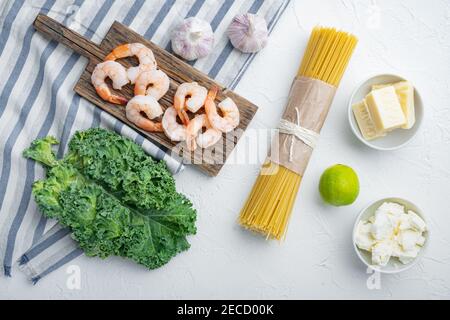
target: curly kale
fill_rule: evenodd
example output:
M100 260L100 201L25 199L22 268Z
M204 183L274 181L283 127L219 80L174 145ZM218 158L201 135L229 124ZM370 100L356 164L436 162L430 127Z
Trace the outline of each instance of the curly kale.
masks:
M140 147L130 140L104 129L96 128L76 133L69 144L69 151L63 159L57 160L51 146L58 143L55 138L49 137L34 141L28 149L24 151L24 156L42 163L48 168L46 179L34 182L33 194L40 210L49 218L56 218L63 225L72 229L72 236L87 255L105 258L112 255L126 257L151 269L157 268L167 263L174 256L190 247L186 237L196 233L196 212L191 203L184 195L176 192L175 182L164 162L152 160Z

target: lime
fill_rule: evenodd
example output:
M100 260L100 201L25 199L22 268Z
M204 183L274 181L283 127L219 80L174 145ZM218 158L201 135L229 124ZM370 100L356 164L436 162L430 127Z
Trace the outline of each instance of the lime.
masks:
M352 204L357 198L359 194L359 183L358 176L352 168L339 164L329 168L322 174L319 186L319 190L323 200L329 204L336 206L344 206Z

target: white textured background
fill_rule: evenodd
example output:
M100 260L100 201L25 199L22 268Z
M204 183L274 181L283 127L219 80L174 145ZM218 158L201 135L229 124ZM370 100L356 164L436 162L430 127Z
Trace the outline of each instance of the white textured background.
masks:
M237 217L259 171L259 165L227 165L216 179L208 178L190 167L177 178L179 189L190 197L199 211L198 234L190 239L192 249L176 257L166 266L150 272L130 262L117 258L102 261L98 259L82 257L72 262L81 268L81 290L68 290L65 266L33 286L18 271L12 279L0 278L0 298L276 298L364 298L375 299L398 298L450 299L450 211L447 201L450 191L450 0L292 0L271 37L268 47L258 55L237 89L239 93L261 107L251 128L275 127L281 115L294 76L311 30L315 25L336 26L359 35L360 44L343 81L323 130L320 144L316 150L302 184L289 229L287 240L283 243L267 242L240 229L236 223ZM381 276L381 290L369 290L365 284L369 276L352 249L351 232L356 215L368 203L386 196L406 197L421 207L431 223L432 239L425 257L418 265L402 274ZM353 137L347 121L347 103L352 91L358 83L374 73L397 73L411 80L424 97L426 118L421 133L410 145L399 151L383 153L370 150ZM324 169L335 163L349 164L358 172L361 183L361 194L353 206L338 209L322 205L317 189L319 177ZM242 147L235 151L245 153Z

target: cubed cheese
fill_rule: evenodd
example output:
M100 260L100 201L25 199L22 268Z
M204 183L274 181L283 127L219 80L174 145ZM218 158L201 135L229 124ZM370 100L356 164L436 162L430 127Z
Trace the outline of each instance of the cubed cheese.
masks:
M385 136L384 132L378 129L373 120L371 114L370 114L365 100L360 102L353 105L352 108L354 115L361 133L365 139L369 141L377 138Z
M402 81L397 83L385 85L376 85L372 86L372 90L375 90L387 87L388 86L394 86L395 90L404 114L406 118L406 124L401 128L405 129L409 129L413 127L415 123L415 111L414 88L412 84L408 81Z
M395 90L393 86L389 86L387 87L372 91L366 98L366 102L370 113L378 130L385 131L391 131L406 125L406 118L404 114Z

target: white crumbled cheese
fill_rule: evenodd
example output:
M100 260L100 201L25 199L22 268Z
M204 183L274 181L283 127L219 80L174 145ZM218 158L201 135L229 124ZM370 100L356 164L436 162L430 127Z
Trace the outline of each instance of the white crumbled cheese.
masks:
M404 208L403 206L396 203L388 202L384 202L377 210L377 212L381 212L385 213L391 222L392 225L394 229L398 227L400 223L401 218L404 214Z
M408 251L413 249L416 245L418 242L420 237L422 236L421 232L409 229L410 230L404 230L400 231L397 237L397 240L400 245L404 251Z
M372 248L372 263L376 265L383 266L387 265L391 256L393 252L393 248L392 241L390 240L383 240L383 241L376 243Z
M407 230L412 228L412 226L410 220L410 216L405 214L403 214L400 216L398 228L400 230Z
M381 205L367 221L360 221L356 230L355 241L358 248L372 253L372 262L374 265L385 266L389 261L391 257L397 257L402 264L408 264L414 260L425 243L426 239L423 233L426 232L427 228L425 221L410 209L406 214L404 206L399 204L386 202Z
M421 247L423 247L425 243L426 239L425 237L421 235L417 241L417 245Z
M404 250L403 249L398 242L397 242L395 238L392 242L393 251L391 256L398 257L402 254Z
M377 211L384 212L392 215L397 216L404 214L404 207L401 205L396 203L388 202L384 202L377 210Z
M375 243L375 239L373 237L371 233L371 224L367 222L360 221L357 228L356 233L355 240L356 244L359 248L363 250L370 251L372 247Z
M425 232L427 228L426 225L425 221L415 213L413 211L409 210L408 213L409 218L410 216L410 221L412 228L416 230L421 232Z
M400 262L404 264L408 264L412 262L413 262L413 261L415 257L409 257L399 256L398 258Z
M410 263L411 262L416 258L418 254L421 249L422 248L418 246L414 246L412 249L408 250L403 250L399 252L397 258L404 264Z
M376 240L381 241L390 238L394 231L394 226L392 223L392 221L386 212L382 211L377 211L375 214L375 218L372 224L371 231L372 235Z

